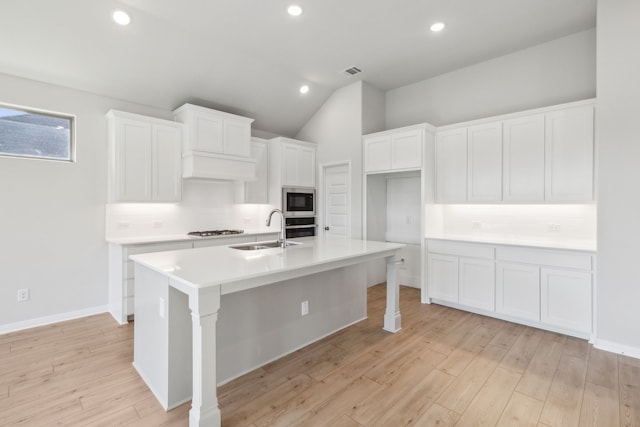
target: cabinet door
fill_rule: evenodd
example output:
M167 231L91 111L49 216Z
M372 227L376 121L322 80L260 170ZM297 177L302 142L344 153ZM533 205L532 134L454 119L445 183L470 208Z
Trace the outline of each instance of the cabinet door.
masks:
M522 319L538 322L540 321L540 270L538 266L528 264L524 264L503 262L496 262L496 312Z
M251 148L250 143L251 137L250 124L241 121L237 121L229 119L224 119L224 154L245 157L250 157L251 153Z
M383 171L391 169L391 139L387 134L386 136L366 138L363 143L364 147L364 170L367 172Z
M256 166L256 181L249 181L244 184L245 186L244 203L263 204L268 204L268 147L266 142L251 141L251 157L257 161Z
M467 129L468 147L468 161L467 200L472 201L500 201L502 197L502 126L501 122L471 126Z
M466 258L463 257L459 259L459 303L468 306L493 311L495 304L495 264L493 260Z
M536 115L534 116L526 117L503 121L503 200L508 201L544 201L545 163L545 124L544 115Z
M541 321L547 324L575 331L586 333L591 333L592 327L592 278L590 272L549 268L541 268Z
M316 150L313 148L302 146L299 147L298 168L298 183L296 184L305 187L315 187L315 179L316 165L315 156Z
M413 130L406 132L399 132L401 133L391 135L391 169L401 169L420 168L422 165L422 131L418 130Z
M282 184L286 186L294 186L299 185L299 147L292 144L283 144L282 149L283 162L282 167L283 167L282 174Z
M290 186L315 187L315 149L310 147L293 144L284 143L282 147L283 162L282 179L283 186Z
M455 303L458 302L458 256L435 254L428 254L428 297Z
M224 141L223 122L222 118L197 112L193 112L193 117L192 130L193 150L220 154L224 153Z
M547 114L545 130L546 135L545 156L546 173L545 182L545 196L547 200L560 201L588 201L593 199L594 140L594 110L592 106L587 106L568 109Z
M152 164L153 200L163 202L175 202L181 200L182 177L181 174L181 137L182 133L180 128L171 126L165 126L154 124L152 128L153 129L152 148Z
M442 132L437 135L436 146L436 199L440 202L462 202L466 201L467 189L467 129L463 128Z
M116 170L115 174L117 181L116 201L152 201L152 137L151 124L139 121L126 119L116 119L115 126L116 162L114 166Z

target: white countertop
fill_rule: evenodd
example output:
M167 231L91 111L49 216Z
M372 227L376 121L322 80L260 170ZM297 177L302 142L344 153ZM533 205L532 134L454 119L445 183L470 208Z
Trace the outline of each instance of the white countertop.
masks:
M281 276L285 273L293 273L297 270L306 270L311 273L310 269L316 268L318 272L329 269L322 266L335 265L331 268L337 268L342 261L346 265L357 263L359 258L365 259L377 256L388 256L406 245L398 243L367 241L334 237L308 237L295 239L300 245L290 247L286 249L276 248L248 251L234 249L228 246L218 246L162 252L134 255L129 258L133 261L161 273L185 286L185 289L194 289L217 285L222 285L221 290L222 294L236 292L253 286L236 286L239 282L247 283L258 280L262 284L273 281L264 276Z
M595 240L558 238L557 239L543 238L537 239L512 236L497 236L493 235L485 236L463 235L429 235L425 239L442 240L492 244L517 246L552 249L572 250L593 252L597 252L597 245Z
M279 230L264 229L257 229L253 230L246 230L241 234L237 234L201 237L199 236L189 236L188 234L162 235L142 236L111 238L106 238L107 243L122 245L128 245L152 243L187 241L212 239L216 239L234 237L259 235L270 234L275 234L279 233Z

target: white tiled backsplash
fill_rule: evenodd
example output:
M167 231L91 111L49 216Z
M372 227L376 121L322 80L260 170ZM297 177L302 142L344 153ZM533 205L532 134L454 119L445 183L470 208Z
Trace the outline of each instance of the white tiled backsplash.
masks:
M185 234L190 231L221 229L238 229L253 230L266 228L264 222L273 206L265 205L235 204L235 184L231 182L184 180L183 185L183 195L181 203L118 203L106 205L106 238L115 238L174 235Z
M515 238L538 239L563 239L596 240L596 204L578 204L562 205L558 204L520 205L489 205L428 205L426 211L427 235L449 235L462 236L466 235L476 238Z

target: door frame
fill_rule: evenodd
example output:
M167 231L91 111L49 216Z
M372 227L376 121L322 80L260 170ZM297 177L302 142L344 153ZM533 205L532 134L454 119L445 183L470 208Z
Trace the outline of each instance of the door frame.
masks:
M346 166L349 186L348 190L349 200L347 212L347 236L345 237L351 238L352 234L352 204L353 200L352 177L352 167L351 160L344 160L342 161L323 163L319 165L319 174L318 199L316 215L318 220L318 231L317 235L324 235L324 228L326 224L325 217L325 200L326 190L325 186L326 170L328 168L339 166Z

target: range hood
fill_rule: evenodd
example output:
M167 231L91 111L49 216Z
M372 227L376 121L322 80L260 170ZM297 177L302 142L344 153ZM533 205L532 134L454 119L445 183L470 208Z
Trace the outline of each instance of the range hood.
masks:
M192 178L197 179L252 181L256 180L256 160L251 157L251 127L252 119L187 103L173 111L176 120L183 123L184 134L182 156L182 177L186 179Z
M245 181L256 181L256 160L252 158L248 158L194 151L183 153L182 164L182 177L185 179L201 179L222 180Z

